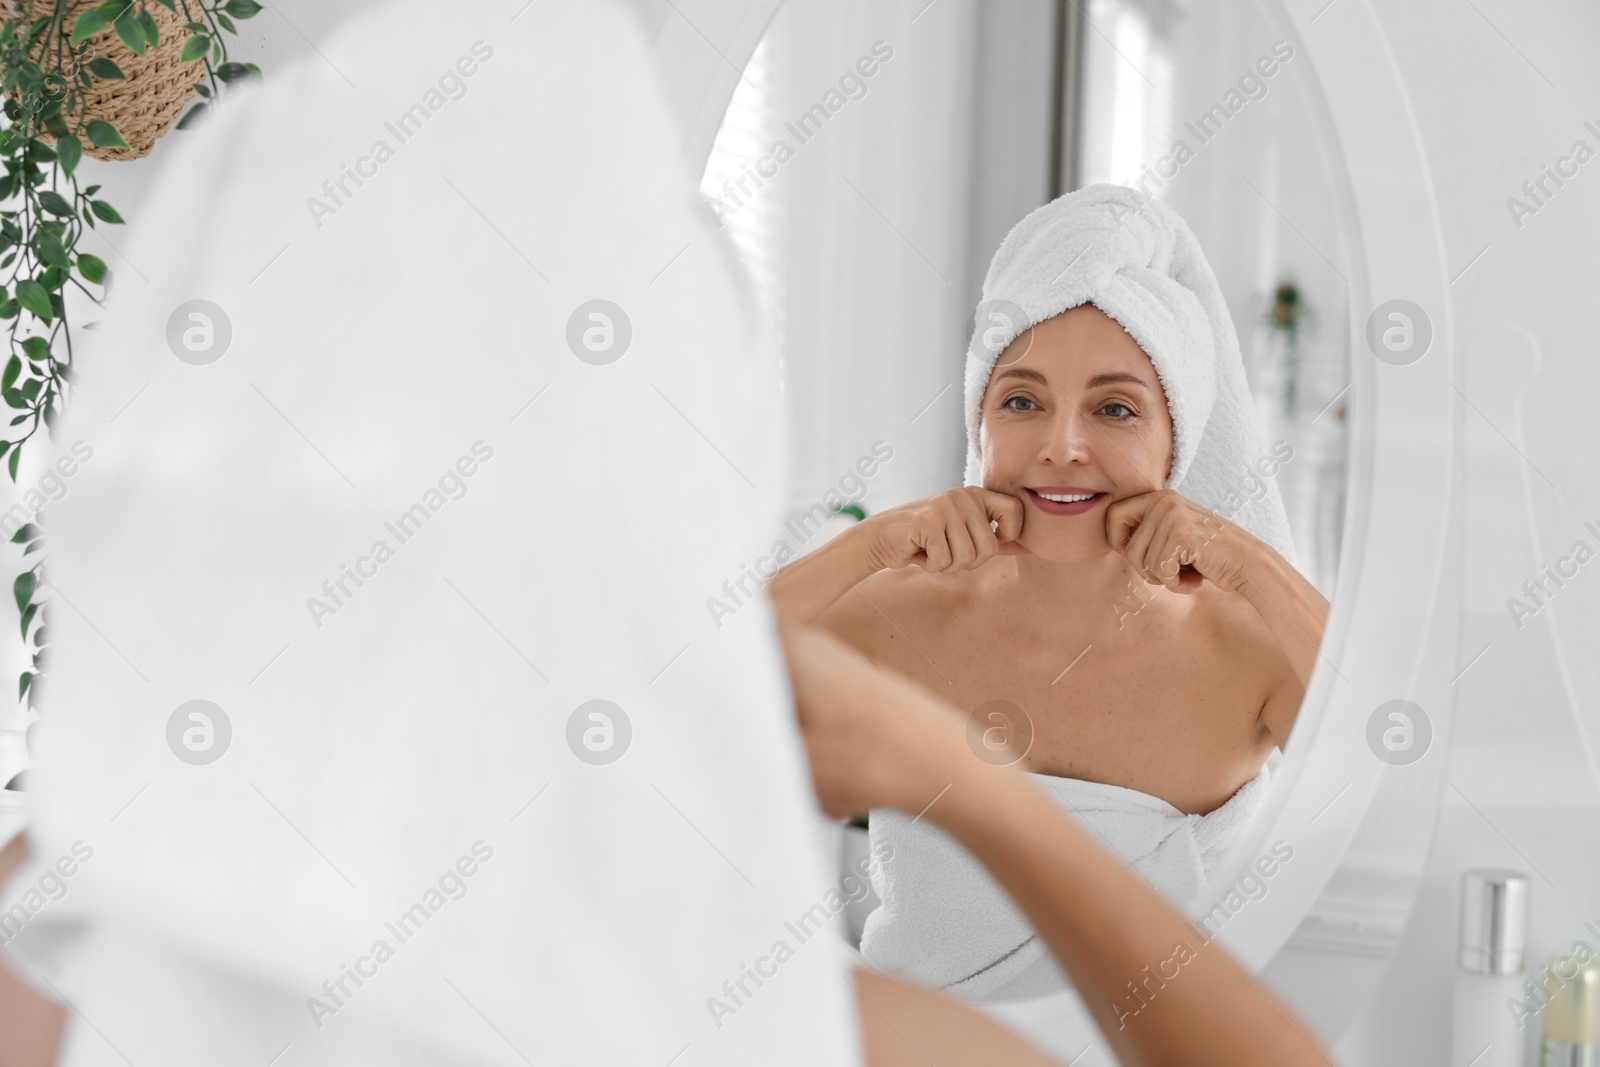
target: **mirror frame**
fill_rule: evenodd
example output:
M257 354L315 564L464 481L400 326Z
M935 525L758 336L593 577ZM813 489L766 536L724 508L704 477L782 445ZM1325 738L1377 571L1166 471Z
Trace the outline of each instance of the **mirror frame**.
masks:
M1350 278L1351 414L1349 493L1336 586L1320 655L1281 769L1279 803L1218 869L1190 916L1204 915L1273 842L1286 841L1296 852L1272 879L1271 892L1232 919L1218 937L1242 962L1268 979L1330 1042L1342 1033L1387 970L1417 895L1444 788L1455 681L1460 584L1446 580L1451 559L1460 567L1458 471L1452 461L1462 411L1453 387L1455 349L1445 249L1433 184L1411 102L1380 21L1368 0L1303 14L1290 11L1281 0L1257 0L1270 26L1307 56L1301 84L1335 189ZM1398 297L1421 305L1432 323L1432 344L1416 362L1397 366L1378 359L1365 340L1373 308ZM1273 970L1284 948L1361 957L1360 989L1338 1005ZM1419 705L1431 725L1431 739L1415 763L1387 764L1370 748L1368 725L1384 703L1399 697Z
M1308 14L1292 13L1281 0L1256 0L1271 29L1303 52L1311 73L1299 75L1328 171L1333 175L1350 285L1351 390L1350 479L1337 582L1319 659L1278 776L1277 802L1226 858L1189 914L1198 920L1273 842L1284 841L1296 850L1271 879L1271 891L1232 918L1216 937L1250 969L1263 974L1330 1043L1350 1024L1355 1008L1327 1009L1314 990L1297 988L1292 975L1273 976L1273 962L1286 947L1363 955L1369 964L1355 1007L1374 989L1391 960L1419 886L1445 783L1460 600L1459 584L1445 580L1449 562L1460 563L1458 474L1452 459L1462 410L1453 390L1454 334L1442 229L1418 126L1397 63L1370 0L1348 0ZM725 0L743 12L724 20L736 27L732 40L714 53L697 34L665 32L670 13L652 25L658 67L686 130L686 158L701 174L738 79L784 0ZM1430 316L1434 337L1421 359L1403 367L1380 361L1366 345L1367 321L1374 307L1394 297L1412 300ZM1399 697L1423 707L1432 727L1431 743L1421 758L1404 767L1384 763L1368 748L1367 725L1380 705ZM1061 1007L1059 995L1016 1003L1023 1013ZM638 10L658 10L665 0L629 0ZM1385 865L1370 858L1399 855L1415 860Z

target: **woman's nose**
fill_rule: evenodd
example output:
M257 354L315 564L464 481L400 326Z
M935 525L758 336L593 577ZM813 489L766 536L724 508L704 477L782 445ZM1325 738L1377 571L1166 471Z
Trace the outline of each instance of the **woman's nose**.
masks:
M1082 413L1072 409L1066 409L1058 412L1052 423L1046 445L1046 458L1058 464L1087 460L1095 443L1090 437L1096 432L1090 419Z

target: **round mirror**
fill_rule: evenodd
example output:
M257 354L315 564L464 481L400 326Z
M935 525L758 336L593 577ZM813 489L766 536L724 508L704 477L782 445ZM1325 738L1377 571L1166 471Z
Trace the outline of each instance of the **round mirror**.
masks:
M692 23L669 4L638 0L685 130L691 160L703 160L706 207L739 251L781 351L795 441L794 515L826 515L794 545L806 552L869 514L962 485L962 368L985 272L999 243L1030 210L1095 182L1136 186L1183 217L1203 248L1228 303L1263 439L1281 447L1270 475L1293 531L1296 570L1332 603L1318 657L1287 744L1271 757L1272 790L1186 905L1201 938L1218 940L1270 982L1331 1044L1381 977L1414 898L1441 789L1450 692L1426 679L1453 676L1454 647L1435 619L1450 618L1455 591L1443 578L1449 490L1451 326L1430 187L1401 84L1375 24L1290 11L1274 0L1092 0L983 8L957 0L870 10L840 2L724 4L719 25ZM982 1005L1069 1060L1100 1044L1081 1003L1039 969ZM858 942L875 897L862 900L845 937ZM864 854L866 833L846 831L844 863ZM1103 1048L1078 1063L1111 1062Z

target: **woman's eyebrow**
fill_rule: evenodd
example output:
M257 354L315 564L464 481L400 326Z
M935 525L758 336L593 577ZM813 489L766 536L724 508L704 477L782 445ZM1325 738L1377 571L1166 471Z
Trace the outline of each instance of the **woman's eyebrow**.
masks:
M1139 376L1125 372L1102 373L1093 377L1086 383L1086 388L1092 389L1104 384L1119 383L1127 383L1137 385L1147 390L1149 386L1147 382Z
M1088 380L1085 388L1092 389L1106 384L1127 383L1139 386L1148 391L1150 387L1145 380L1133 374L1125 372L1110 372L1097 375ZM1011 368L996 376L996 381L1010 377L1024 378L1048 386L1049 382L1044 375L1037 371L1027 368Z

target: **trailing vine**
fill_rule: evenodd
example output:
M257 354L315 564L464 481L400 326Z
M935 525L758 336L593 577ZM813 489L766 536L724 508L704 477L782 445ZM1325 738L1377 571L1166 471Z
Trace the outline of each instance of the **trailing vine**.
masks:
M80 185L77 173L86 145L101 149L130 148L116 125L92 114L86 98L101 83L128 80L113 55L96 54L91 41L111 30L125 51L141 57L161 43L160 30L148 4L154 1L185 20L181 64L199 63L192 90L199 98L174 125L183 130L215 104L224 84L261 74L256 64L229 61L224 34L238 34L235 20L251 19L262 7L252 0L112 0L90 5L81 0L9 0L10 15L0 27L0 90L5 123L0 136L0 300L0 329L8 331L10 353L0 374L0 400L15 413L0 453L14 484L23 447L43 427L47 439L74 379L73 336L64 295L74 287L100 307L112 275L103 259L76 247L87 227L125 222L112 204L100 196L101 184ZM36 595L43 578L43 555L12 583L25 648L34 622L31 668L19 676L18 699L29 703L45 664L45 621ZM39 527L28 521L11 538L28 556L44 547Z

